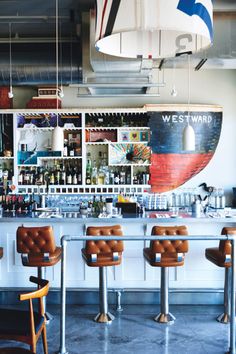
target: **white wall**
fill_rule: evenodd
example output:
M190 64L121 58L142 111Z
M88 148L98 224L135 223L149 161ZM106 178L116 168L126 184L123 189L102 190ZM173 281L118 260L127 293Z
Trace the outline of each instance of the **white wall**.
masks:
M197 72L191 71L191 90L190 103L215 104L223 105L223 125L220 140L215 155L206 168L200 173L184 185L187 187L194 187L203 181L210 185L224 188L226 192L228 204L232 197L232 187L236 185L236 101L236 70L202 70ZM161 97L126 97L128 98L121 97L85 98L77 97L78 89L74 88L65 87L64 90L65 95L62 102L63 108L86 107L134 107L141 106L147 103L187 103L188 97L188 70L176 69L175 74L175 85L178 92L177 97L173 98L170 93L173 83L173 70L165 70L165 78L166 86L160 89ZM26 103L36 92L29 88L25 89L16 88L14 91L14 108L24 108Z

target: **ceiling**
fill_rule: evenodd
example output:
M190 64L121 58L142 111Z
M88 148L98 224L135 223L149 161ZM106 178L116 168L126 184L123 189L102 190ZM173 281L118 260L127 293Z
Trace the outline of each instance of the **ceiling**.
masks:
M9 84L9 39L11 30L12 68L13 84L18 84L22 85L46 82L55 81L55 18L56 10L55 8L56 0L0 0L0 85ZM61 72L60 78L63 84L73 84L83 81L83 60L82 13L87 12L95 6L95 0L58 0L59 28L59 40L60 44L59 51L59 65ZM193 56L192 64L195 68L199 62L203 59L205 60L203 68L231 68L236 69L236 0L213 0L214 14L214 42L213 47L203 53ZM162 63L166 67L177 67L181 68L187 66L185 58L177 58L175 61L171 60L167 60Z

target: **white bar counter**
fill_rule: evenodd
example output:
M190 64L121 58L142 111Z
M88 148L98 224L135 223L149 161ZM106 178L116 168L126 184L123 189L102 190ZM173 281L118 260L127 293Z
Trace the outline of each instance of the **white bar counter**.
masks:
M36 273L36 269L22 266L21 257L16 250L16 231L18 226L39 226L52 225L54 230L57 245L60 245L60 238L64 235L85 235L86 226L95 225L121 224L125 235L150 235L152 227L159 224L172 225L186 225L190 235L219 235L224 226L236 227L236 216L230 217L207 217L195 218L185 215L174 218L170 217L166 214L153 212L142 216L129 215L121 218L100 218L88 217L84 218L74 213L64 213L62 217L56 214L38 213L32 217L20 215L14 216L9 214L0 218L1 232L1 240L0 244L4 249L4 255L0 263L0 279L1 287L11 288L29 286L29 276ZM189 241L189 251L186 255L184 267L170 268L170 288L183 289L214 289L223 288L224 270L214 265L205 259L205 248L219 245L217 241ZM150 242L146 241L125 241L125 248L121 265L116 267L109 267L108 272L109 288L136 289L148 289L159 288L160 269L148 265L143 259L143 248ZM87 266L82 259L81 250L84 241L73 243L68 243L67 258L67 288L79 288L86 289L98 287L98 269ZM55 266L47 268L47 277L50 281L52 287L60 287L60 263Z

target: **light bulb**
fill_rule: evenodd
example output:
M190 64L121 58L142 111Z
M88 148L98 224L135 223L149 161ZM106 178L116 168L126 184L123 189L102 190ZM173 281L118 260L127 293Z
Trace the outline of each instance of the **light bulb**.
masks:
M12 92L12 88L11 86L9 93L8 91L8 96L10 99L14 97L13 90Z
M176 97L178 93L175 87L174 85L171 91L171 95L172 97Z

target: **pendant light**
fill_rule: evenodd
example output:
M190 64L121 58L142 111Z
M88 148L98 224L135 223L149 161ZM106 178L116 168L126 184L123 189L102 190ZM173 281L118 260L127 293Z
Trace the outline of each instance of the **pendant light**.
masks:
M56 117L57 125L54 129L52 135L52 151L59 151L63 152L64 146L64 132L63 128L58 125L58 90L59 92L58 83L58 76L59 78L58 71L59 71L58 66L58 0L55 0L56 4L55 6L56 8L56 14L55 18L56 18L55 30L56 36L55 35L56 40L55 44L56 52L55 51L56 57Z
M10 91L9 89L8 95L9 99L12 99L14 96L12 86L12 25L13 24L9 23L9 77Z
M206 0L199 2L191 0L97 0L96 27L95 41L97 50L103 53L120 57L137 58L167 58L186 53L194 53L202 50L208 47L212 44L213 32L213 9L212 0Z
M59 35L60 39L60 88L58 94L60 98L63 98L64 96L64 94L62 82L62 67L63 69L62 62L62 42L61 37L62 39L61 32L61 21L60 23L60 27L59 25L60 31Z
M193 128L190 124L189 119L190 121L190 55L188 55L188 119L187 124L183 131L183 150L188 151L194 151L195 149L195 133Z
M176 66L174 61L173 66L173 85L171 91L171 95L172 97L176 97L178 93L176 89L175 82L176 81L175 76L175 72Z

